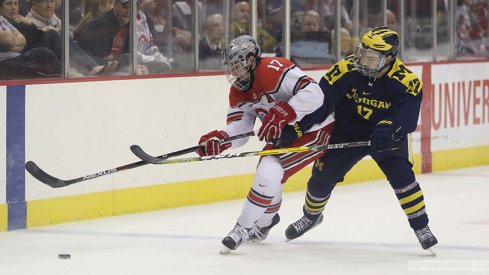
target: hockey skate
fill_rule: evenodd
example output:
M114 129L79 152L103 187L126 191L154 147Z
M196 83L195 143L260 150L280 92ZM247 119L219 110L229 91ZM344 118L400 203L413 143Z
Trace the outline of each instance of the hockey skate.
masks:
M269 233L270 229L280 222L280 217L278 213L274 215L272 219L271 224L265 227L253 226L249 233L249 239L247 239L251 242L260 242L265 239L266 239Z
M436 238L432 233L428 225L418 230L415 230L415 233L421 245L424 250L428 250L432 253L435 254L434 247L438 242Z
M289 241L295 239L301 236L306 232L310 230L320 224L323 220L323 216L321 213L315 221L314 221L304 216L295 222L288 226L288 227L285 232L286 237L288 242Z
M222 241L223 246L221 250L220 249L220 254L226 254L230 252L232 250L236 250L242 243L246 242L249 238L249 233L250 229L245 228L240 225L237 222L235 226L231 231Z

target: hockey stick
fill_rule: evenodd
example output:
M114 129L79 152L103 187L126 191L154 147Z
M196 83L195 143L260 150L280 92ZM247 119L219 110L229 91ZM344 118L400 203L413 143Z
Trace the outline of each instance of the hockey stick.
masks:
M242 157L259 156L264 156L291 153L312 152L316 151L338 149L359 147L370 146L370 141L362 141L358 142L352 142L322 145L313 146L309 147L305 146L298 147L284 148L275 149L260 151L254 151L238 153L233 153L222 155L207 156L177 159L169 160L171 159L162 160L153 164L168 164L185 163L212 160L225 159Z
M36 163L32 161L28 161L25 165L26 170L35 178L47 185L53 188L57 188L67 186L76 183L115 173L118 172L135 168L149 164L149 163L144 161L140 161L121 166L90 174L78 178L67 180L62 180L50 175L41 169ZM165 159L193 152L201 146L195 146L170 153L159 156L156 158ZM229 141L245 137L255 135L252 131L241 135L230 137L224 141Z
M164 155L155 157L146 153L139 145L132 145L131 147L130 145L130 150L139 158L144 161L148 163L156 164L159 162L168 158ZM219 142L221 143L229 142L231 141L254 135L254 132L246 132L248 133L241 134L224 139ZM202 147L202 145L198 145L187 149L190 152L195 151L201 147Z

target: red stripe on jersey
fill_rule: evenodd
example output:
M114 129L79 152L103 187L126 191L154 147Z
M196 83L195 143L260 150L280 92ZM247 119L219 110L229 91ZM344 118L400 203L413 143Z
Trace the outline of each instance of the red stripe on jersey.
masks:
M242 111L241 113L233 114L227 116L227 124L229 124L234 121L241 120L243 116L243 115Z
M294 89L293 93L294 95L297 94L298 91L302 89L308 85L312 82L316 82L310 77L303 77L305 78L301 78L295 86Z

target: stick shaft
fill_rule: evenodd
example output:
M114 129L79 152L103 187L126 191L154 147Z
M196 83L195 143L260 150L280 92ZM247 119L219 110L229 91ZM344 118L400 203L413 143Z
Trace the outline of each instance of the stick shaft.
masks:
M295 153L308 152L325 150L325 149L329 150L360 147L370 146L370 141L362 141L358 142L353 142L332 144L315 146L308 147L304 146L299 147L283 148L274 149L262 151L254 151L239 153L233 153L222 155L207 156L201 157L196 157L177 159L169 159L163 160L154 164L169 164L184 163L204 161L213 160L234 158L243 157L258 156L279 155L277 154Z
M40 168L36 163L32 161L28 161L25 165L26 170L35 178L47 185L53 188L57 188L67 186L76 183L89 180L103 176L126 170L132 169L149 164L149 163L141 160L141 161L136 162L101 171L94 173L88 174L84 176L68 180L63 180L55 177L49 174ZM163 160L169 158L182 155L193 152L201 147L199 145L177 151L161 155L156 157ZM248 136L254 135L253 131L247 133L231 137L224 141L230 141Z

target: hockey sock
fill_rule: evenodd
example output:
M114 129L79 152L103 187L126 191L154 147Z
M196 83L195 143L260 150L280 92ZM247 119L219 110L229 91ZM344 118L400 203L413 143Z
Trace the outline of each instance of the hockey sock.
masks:
M402 188L396 189L394 190L397 197L399 201L401 206L407 217L411 227L415 230L420 229L424 227L428 224L428 217L427 217L423 193L418 182L415 181L410 184Z
M281 206L282 198L282 192L284 185L285 184L281 184L276 193L271 203L266 210L264 214L260 217L256 223L256 225L262 228L267 226L271 224L272 222L273 217L276 215L279 210Z
M238 223L245 228L250 228L258 221L271 205L274 197L281 187L281 181L284 174L284 170L279 159L272 156L268 156L263 158L262 158L258 166L254 181L246 200L241 213L238 219Z
M391 158L383 161L380 166L393 188L403 210L407 217L411 227L415 230L425 227L428 223L428 218L426 211L423 193L419 184L416 180L410 164L407 160L400 158Z
M306 194L305 202L303 210L304 210L304 215L310 219L314 220L321 214L325 207L325 206L329 200L331 193L326 196L327 197L320 198L312 196L308 191Z

